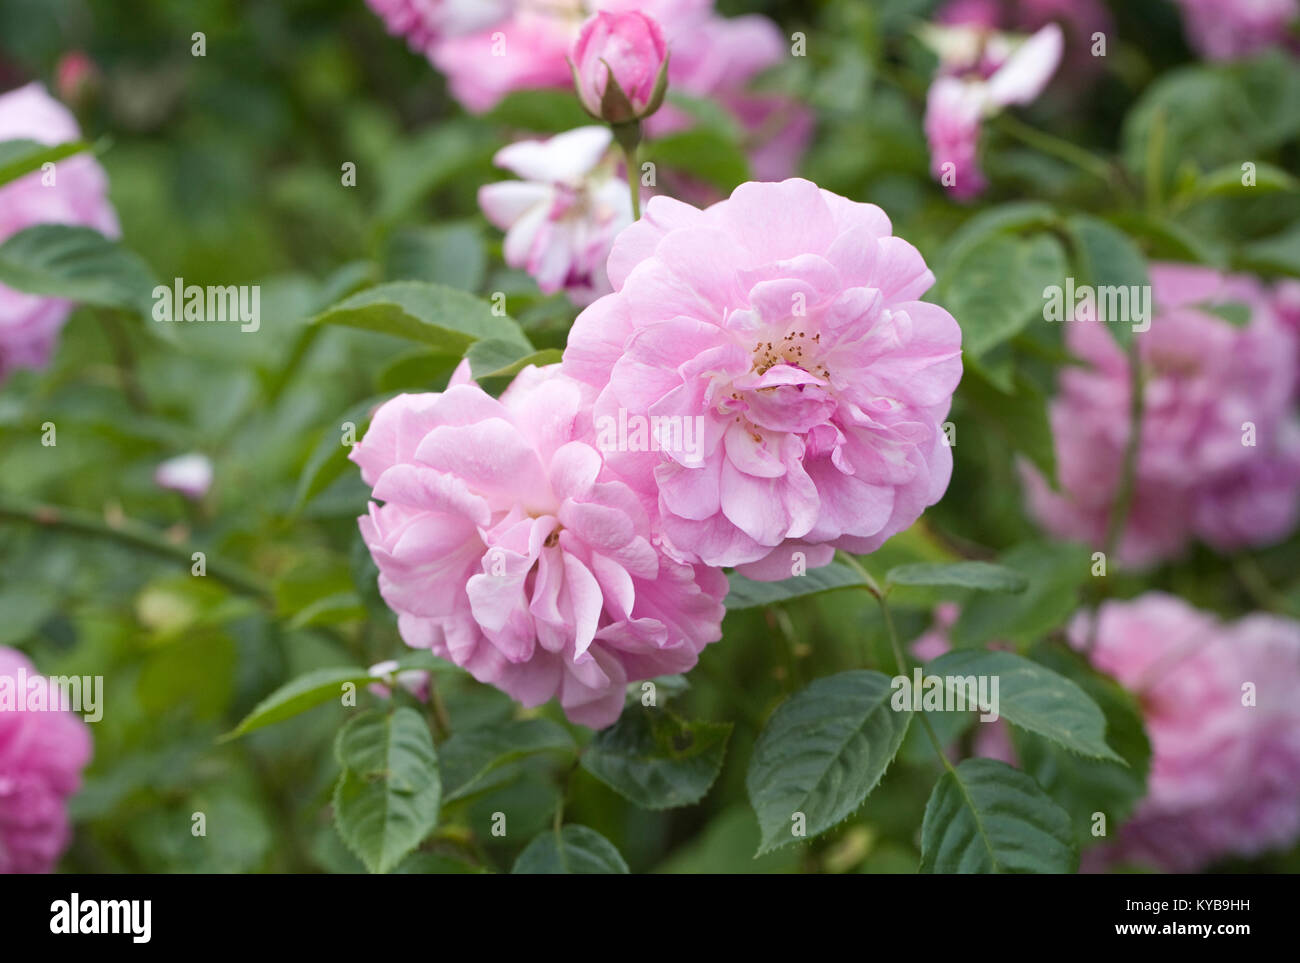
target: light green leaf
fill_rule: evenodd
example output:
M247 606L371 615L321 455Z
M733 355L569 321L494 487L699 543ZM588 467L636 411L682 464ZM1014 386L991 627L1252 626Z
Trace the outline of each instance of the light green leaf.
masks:
M962 695L969 707L973 686L983 678L997 683L994 709L1009 723L1039 734L1068 749L1087 757L1123 761L1105 742L1106 720L1100 709L1085 692L1068 679L1024 657L1008 652L977 649L960 649L951 651L929 662L924 669L926 677L941 676L948 693Z
M437 826L441 789L437 756L428 727L417 711L403 706L389 713L368 712L351 719L339 732L334 749L343 772L336 787L333 800L336 825L343 840L373 873L386 873L395 867Z
M940 776L926 806L921 833L921 873L1073 873L1077 867L1078 856L1067 814L1027 775L1003 763L987 759L970 759Z
M705 796L721 770L729 737L733 727L731 723L685 722L661 708L627 708L613 726L598 732L582 756L582 768L637 805L649 809L664 809L696 803Z
M529 365L543 366L560 362L563 353L557 349L546 349L539 351L532 351L514 342L494 340L479 341L469 347L466 357L470 363L471 373L475 380L497 377L510 377Z
M725 602L727 610L760 607L775 604L788 600L843 588L866 587L860 575L849 567L836 561L826 566L808 570L806 574L775 582L763 582L751 580L733 572L729 577L730 590Z
M532 840L519 856L511 871L515 874L627 874L629 870L620 853L610 842L598 833L584 826L570 824L564 826L560 832L546 831Z
M61 224L38 224L16 233L0 244L0 283L24 292L63 298L80 303L126 310L148 317L152 312L154 280L149 269L137 255L121 245L88 228Z
M341 699L346 685L360 686L373 681L367 669L356 667L321 668L307 673L283 685L260 702L223 740L235 738L265 726L285 720L332 699Z
M896 567L887 573L887 581L892 584L918 586L944 586L983 591L1016 593L1024 591L1028 584L1026 577L1017 571L995 564L977 561L965 561L949 563L916 563Z
M494 314L490 303L458 289L424 282L405 281L387 283L358 293L331 307L314 319L315 324L337 324L401 337L436 348L461 354L476 341L494 339L518 344L529 353L532 349L518 324L508 317Z
M1080 587L1090 578L1090 551L1083 545L1052 542L1019 545L1002 555L998 562L1005 567L1020 572L1028 581L1028 589L1012 598L976 595L967 600L950 634L953 646L970 647L996 640L1014 642L1023 648L1062 625L1078 607Z
M1117 227L1089 215L1075 214L1067 219L1066 226L1074 242L1075 268L1078 283L1091 285L1095 289L1111 287L1129 290L1147 288L1150 284L1145 257L1134 241ZM1108 318L1103 322L1121 345L1127 345L1133 334L1134 317L1116 319Z
M372 412L388 398L380 396L367 399L352 406L339 417L337 421L326 428L300 474L292 511L298 512L348 469L351 447L343 443L345 424L351 423L354 427L354 438L360 442L368 428Z
M880 780L901 745L912 715L910 710L895 711L891 705L891 679L875 671L848 671L817 680L778 707L758 737L745 782L763 834L759 854L801 839L792 832L797 814L802 814L806 836L813 837L835 826L858 807Z
M665 169L692 175L727 193L750 178L749 163L744 153L736 143L726 137L725 133L715 128L698 126L659 138L643 148L638 159L642 162L650 161Z
M89 145L80 141L51 145L42 144L29 140L18 139L0 141L0 186L6 184L42 167L46 163L53 163L88 149Z

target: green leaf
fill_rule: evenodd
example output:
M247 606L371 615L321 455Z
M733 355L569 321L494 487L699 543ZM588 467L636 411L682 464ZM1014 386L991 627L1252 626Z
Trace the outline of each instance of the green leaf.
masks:
M1039 202L1015 202L988 209L972 216L959 227L944 246L937 259L945 275L976 251L987 244L995 235L1025 232L1034 232L1049 228L1059 222L1056 213L1049 205Z
M333 801L336 825L342 838L372 873L386 873L395 867L436 827L441 793L437 755L426 723L416 710L402 707L388 713L368 712L351 719L339 732L334 749L343 771L335 790Z
M1067 272L1065 253L1061 243L1054 235L1042 233L1025 238L999 233L987 237L978 246L967 249L945 272L937 296L962 327L964 353L978 357L1017 334L1033 321L1044 318L1043 290L1049 286L1061 284Z
M451 802L494 788L498 783L491 778L511 763L530 756L548 752L571 754L577 752L572 738L562 726L546 719L530 719L474 728L453 734L440 748L443 783L445 787L444 802Z
M961 649L951 651L929 662L923 671L926 677L941 676L948 693L969 696L980 679L988 679L994 710L1010 723L1043 736L1070 750L1087 757L1123 761L1105 742L1105 716L1088 695L1070 680L1022 656L1007 652L976 649ZM995 693L991 689L993 680L999 685Z
M514 874L626 874L630 871L618 850L600 834L584 826L569 823L559 831L547 831L533 839L518 857L512 870Z
M61 224L38 224L14 234L0 245L0 283L24 292L59 297L85 304L127 310L147 318L152 312L154 280L149 269L137 255L121 245L88 228Z
M772 715L755 744L746 779L747 790L762 831L759 854L799 840L793 833L795 813L803 813L807 838L815 836L838 824L859 806L880 780L901 744L912 715L910 710L895 711L891 706L891 679L875 671L849 671L819 679L784 702Z
M703 798L721 771L728 740L733 727L731 723L685 722L661 708L627 708L615 725L598 732L583 754L581 767L639 807L658 810L693 804Z
M809 570L803 575L776 582L763 582L750 580L734 572L729 576L730 590L725 602L727 610L761 607L779 603L787 600L839 589L854 587L862 588L866 586L859 574L849 567L836 561L826 566Z
M1096 673L1081 655L1059 645L1044 644L1036 647L1033 654L1050 668L1075 682L1098 704L1105 716L1108 741L1123 759L1123 763L1083 758L1064 750L1043 737L1017 729L1011 733L1021 768L1072 816L1077 839L1086 844L1098 840L1092 834L1094 812L1105 814L1107 836L1132 813L1138 802L1145 796L1152 749L1143 725L1141 709L1133 695L1112 680Z
M298 629L310 626L335 625L346 622L359 621L365 617L366 611L360 597L355 592L341 592L314 600L293 615L288 624L289 629Z
M268 725L285 720L332 699L341 699L345 685L359 686L374 681L367 669L355 667L317 669L298 677L283 685L264 699L230 732L223 736L223 740L232 739Z
M1079 544L1050 542L1023 544L1012 549L999 558L1000 564L1023 574L1028 581L1028 589L1012 598L976 595L964 602L960 616L949 635L953 645L958 648L977 646L994 640L1015 642L1022 649L1063 624L1078 609L1080 588L1090 576L1091 550Z
M1078 283L1090 285L1095 289L1106 287L1129 289L1149 287L1150 283L1145 257L1134 241L1126 233L1106 222L1088 215L1076 214L1067 219L1066 226L1074 242L1075 266ZM1118 319L1108 319L1104 322L1121 345L1127 345L1132 336L1134 317Z
M642 148L639 159L643 163L648 160L667 170L692 175L727 193L731 192L736 186L750 179L748 160L739 146L718 129L697 126L690 129L659 138Z
M492 339L477 342L469 348L466 357L470 363L471 373L475 380L497 377L510 377L529 365L543 366L560 362L563 353L558 349L546 349L539 351L532 351L512 342Z
M383 284L356 294L331 307L314 319L314 324L337 324L404 338L436 348L461 354L476 341L494 339L513 343L530 352L532 349L518 324L508 317L494 314L489 303L458 289L424 282L407 281Z
M1077 867L1078 856L1067 814L1027 775L1003 763L987 759L970 759L940 776L926 806L921 833L921 873L1073 873Z
M964 561L951 563L916 563L896 567L887 573L886 579L890 584L920 586L944 586L983 591L1016 593L1023 592L1029 583L1024 575L1007 567L979 561Z
M1229 164L1208 173L1197 180L1191 189L1174 198L1176 203L1190 203L1212 197L1225 196L1251 196L1255 193L1294 192L1300 189L1300 181L1282 169L1266 163L1256 162L1254 171L1255 183L1251 185L1243 184L1245 173L1242 164Z
M29 140L17 139L0 141L0 186L4 185L42 167L46 163L56 162L65 158L87 150L90 145L79 141L53 145L42 144Z
M379 190L377 216L381 222L391 222L410 212L418 202L458 174L478 164L486 164L499 145L499 139L481 124L469 122L443 123L417 134L388 153L375 181ZM363 169L358 171L359 183L366 175Z
M1030 459L1051 485L1056 486L1055 444L1048 413L1047 398L1033 382L1018 372L1012 374L1013 392L1004 392L975 366L966 366L959 388L960 396L1001 436L1008 446Z

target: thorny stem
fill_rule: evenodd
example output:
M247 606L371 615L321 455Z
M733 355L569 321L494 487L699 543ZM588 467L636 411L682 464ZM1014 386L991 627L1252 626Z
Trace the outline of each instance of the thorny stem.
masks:
M903 655L887 600L888 588L882 590L879 584L855 558L844 552L838 552L839 557L863 579L864 587L876 600L880 607L894 659L897 674L901 676L906 675L906 661ZM922 713L914 713L920 721L937 755L944 766L950 771L955 771L944 752L936 733L927 717Z
M71 508L46 505L0 496L0 520L12 520L47 528L93 536L115 542L187 566L191 565L195 547L168 541L161 532L140 523L127 521L112 524L89 512ZM270 593L254 574L232 564L215 560L205 551L205 566L208 574L232 588L266 602L271 600Z
M1136 476L1141 437L1141 426L1144 410L1145 375L1141 363L1137 339L1134 334L1130 339L1127 350L1130 373L1130 392L1129 433L1122 459L1119 482L1108 523L1103 546L1105 563L1109 566L1116 556L1129 514L1136 485ZM1085 650L1090 652L1095 644L1099 618L1093 617Z

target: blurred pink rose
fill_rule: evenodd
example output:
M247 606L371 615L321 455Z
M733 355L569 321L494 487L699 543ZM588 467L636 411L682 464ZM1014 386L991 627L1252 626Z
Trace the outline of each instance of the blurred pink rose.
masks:
M1134 495L1119 550L1122 563L1141 567L1177 556L1195 536L1224 551L1276 541L1293 531L1300 508L1300 424L1291 405L1297 380L1296 335L1279 321L1268 293L1256 280L1190 265L1152 264L1153 316L1149 330L1136 334L1148 375ZM1129 377L1127 360L1104 323L1068 320L1065 335L1069 351L1089 364L1063 369L1051 411L1061 492L1053 491L1032 467L1021 469L1032 513L1052 534L1101 546L1115 497L1128 433ZM1248 311L1250 322L1241 328L1214 313L1214 308Z
M498 402L469 381L463 364L444 393L399 396L381 406L352 455L376 500L359 526L380 571L379 586L408 645L430 649L531 707L557 697L570 720L599 729L620 716L627 682L690 670L704 645L719 638L727 580L720 571L675 562L658 548L643 499L627 485L608 476L591 434L590 389L562 375L558 366L523 369Z
M807 181L742 184L728 199L702 211L662 196L651 199L644 217L617 237L607 266L616 293L594 302L575 321L564 357L564 371L600 390L594 413L599 428L649 423L652 444L619 427L617 440L601 435L609 466L657 500L663 530L684 558L716 566L736 566L753 578L788 578L796 549L811 567L829 562L835 547L868 553L912 522L946 490L953 460L940 428L961 373L960 328L943 308L917 300L934 280L916 248L891 234L889 218L875 205L850 202Z
M431 690L432 675L431 671L415 669L399 671L399 662L395 660L389 660L370 666L368 671L371 676L385 681L369 685L367 690L382 698L389 698L393 692L389 683L393 682L421 702L428 702Z
M608 123L619 124L646 117L657 109L665 94L667 49L659 23L644 14L634 11L622 13L598 12L585 23L573 47L572 60L578 95L587 111Z
M506 232L504 255L507 265L528 271L545 294L564 290L580 306L610 291L605 264L615 236L632 221L631 193L609 149L613 138L609 128L592 126L565 132L545 141L531 140L512 144L497 152L493 162L516 173L522 180L497 182L480 188L478 202L488 220Z
M1068 75L1071 89L1077 89L1080 83L1100 71L1105 58L1093 55L1094 37L1098 32L1106 36L1108 46L1114 42L1114 22L1103 0L951 0L935 14L935 22L952 26L972 26L990 30L1031 33L1054 21L1062 28L1064 36L1064 76Z
M107 179L100 165L89 155L81 154L58 161L51 173L52 181L40 169L0 187L0 241L37 223L83 224L115 238L120 232L116 215L107 198ZM58 334L73 307L68 301L22 293L0 284L0 380L17 367L42 368L48 363ZM0 95L0 140L25 139L52 145L78 140L81 133L70 111L52 98L41 85L33 83Z
M978 141L983 121L1010 105L1030 103L1038 97L1058 67L1062 56L1063 34L1058 24L1050 23L1026 39L967 26L945 27L929 25L923 35L939 56L940 67L928 93L924 129L930 150L932 175L959 200L968 200L982 192L987 183L978 163Z
M1295 41L1290 29L1300 17L1300 0L1175 0L1181 8L1189 41L1193 49L1208 59L1229 60L1248 56L1273 46L1287 44L1294 47Z
M93 60L83 51L76 50L68 52L61 56L56 66L56 90L63 101L76 105L100 80L99 69Z
M1294 843L1300 834L1300 703L1294 696L1300 685L1300 622L1256 613L1228 625L1172 596L1152 591L1132 601L1104 603L1090 660L1138 696L1153 749L1148 793L1111 843L1089 855L1089 868L1100 869L1118 862L1148 864L1167 871L1192 872L1229 855L1251 856ZM1090 630L1090 614L1079 614L1068 630L1074 646L1083 649Z
M79 788L81 772L91 758L92 746L88 726L72 712L28 708L33 686L45 687L46 693L38 704L48 705L58 692L50 689L47 681L36 674L32 663L17 650L0 647L0 873L43 873L51 871L70 840L71 830L67 813L67 800ZM24 692L19 691L20 680L25 681Z
M209 457L199 453L192 453L172 458L160 464L155 471L154 480L159 487L178 492L188 498L195 500L201 499L211 486L213 475L213 467Z

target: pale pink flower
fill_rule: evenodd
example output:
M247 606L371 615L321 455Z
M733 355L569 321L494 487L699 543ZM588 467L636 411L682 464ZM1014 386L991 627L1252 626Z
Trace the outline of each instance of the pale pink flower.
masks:
M1147 794L1113 841L1090 858L1091 869L1103 868L1118 862L1146 864L1170 871L1191 872L1230 855L1250 856L1294 843L1300 833L1300 704L1294 696L1300 684L1300 622L1258 613L1228 625L1172 596L1152 591L1132 601L1105 603L1100 609L1095 646L1088 655L1097 668L1110 674L1138 697L1153 750ZM1070 642L1082 650L1090 634L1091 614L1079 614L1069 628Z
M413 51L428 56L443 41L461 37L504 22L519 5L518 0L366 0L367 5L381 18L390 34L405 38Z
M92 746L88 726L69 710L47 708L59 699L59 690L37 675L31 662L17 650L0 647L0 873L50 873L71 837L66 800L79 789L81 773L91 757Z
M43 183L44 172L38 170L0 187L0 241L39 222L85 225L115 238L120 232L116 215L107 198L107 179L100 165L90 156L82 153L55 163L52 182ZM47 364L58 335L73 307L69 301L22 293L0 284L0 381L16 367L42 368ZM0 141L22 139L53 145L80 139L80 132L72 114L40 85L33 83L0 95Z
M1300 2L1296 0L1175 0L1182 9L1186 30L1191 46L1204 57L1216 60L1229 60L1247 56L1277 45L1296 45L1290 29L1300 17Z
M518 175L522 180L497 182L480 188L478 201L487 219L506 232L504 255L507 264L527 271L545 294L564 290L578 305L584 305L610 290L605 263L615 236L632 221L631 192L618 168L614 152L610 150L612 135L608 127L590 126L562 133L545 141L531 140L511 144L497 152L494 162Z
M1105 58L1093 54L1094 38L1099 33L1106 37L1107 47L1114 42L1114 22L1103 0L950 0L935 14L935 21L940 24L978 27L985 30L1033 33L1052 21L1058 23L1064 32L1065 68L1072 87L1100 71Z
M1010 105L1030 103L1039 96L1061 61L1064 34L1056 23L1049 23L1027 39L966 26L944 27L929 25L922 35L940 57L940 69L928 93L924 127L931 154L931 173L959 199L968 200L983 190L987 183L978 163L978 144L982 122Z
M621 13L597 12L583 27L572 50L572 63L579 97L589 113L612 124L626 123L652 114L662 100L668 49L658 22L638 11ZM612 82L621 96L616 98L608 91Z
M351 453L375 499L359 527L380 571L379 591L398 615L399 630L409 646L430 649L530 707L558 698L569 720L597 728L611 724L621 713L627 682L690 670L704 645L719 638L727 581L720 571L676 562L657 546L641 496L606 471L591 434L591 389L562 375L558 366L524 369L498 401L468 381L468 368L462 365L445 393L398 396L377 409L367 434Z
M1224 551L1276 541L1294 530L1300 508L1300 425L1291 406L1297 378L1296 335L1279 322L1268 293L1256 280L1195 266L1159 263L1151 265L1153 316L1149 330L1136 334L1147 373L1144 410L1133 499L1119 548L1120 561L1141 567L1179 555L1194 536ZM1035 470L1025 465L1022 471L1032 512L1051 533L1101 546L1117 492L1129 427L1129 373L1127 360L1105 324L1094 321L1068 321L1065 335L1068 348L1087 365L1063 369L1050 411L1061 491L1053 491ZM1250 322L1241 328L1213 312L1233 308L1247 310Z
M849 201L804 180L743 184L727 199L702 211L661 196L651 200L642 219L617 237L608 265L615 293L592 304L576 320L564 357L565 372L601 390L594 412L598 426L624 419L654 419L655 450L608 450L610 468L657 498L662 529L684 558L716 566L736 566L756 578L789 577L793 551L803 551L809 566L826 563L836 547L859 553L871 551L912 522L945 492L953 460L940 428L961 373L960 329L946 310L918 299L934 280L916 248L891 234L890 220L877 206Z
M154 481L160 487L177 492L193 500L200 500L210 488L213 478L213 465L208 457L200 453L190 453L172 458L160 464L155 471Z
M399 671L399 664L397 660L387 660L368 667L368 671L371 676L385 681L368 685L368 690L382 698L390 698L392 691L389 682L394 682L421 702L428 702L431 690L432 674L427 670L414 669Z

